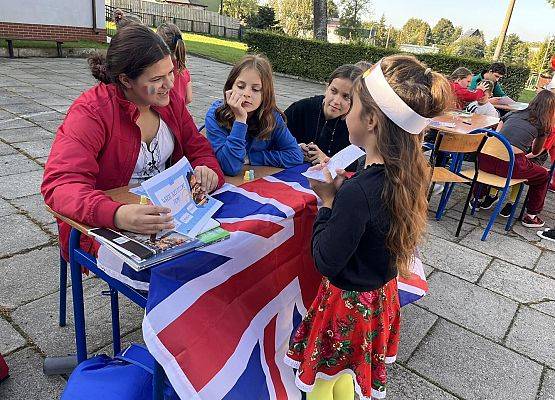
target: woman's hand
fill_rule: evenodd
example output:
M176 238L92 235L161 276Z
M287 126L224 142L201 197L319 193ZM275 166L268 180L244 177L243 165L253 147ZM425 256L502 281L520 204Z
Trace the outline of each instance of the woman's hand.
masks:
M325 164L320 164L313 167L309 170L322 170L326 181L324 182L312 179L308 179L312 189L322 201L324 207L331 208L336 194L346 178L345 174L345 170L336 170L337 174L336 178L332 180L331 174Z
M209 168L205 166L198 166L194 168L194 173L197 181L207 193L210 193L216 189L218 184L218 175L214 171Z
M175 227L173 223L173 217L170 213L172 209L151 205L129 204L119 207L114 216L114 224L118 229L145 234L154 234L167 229L172 229Z
M242 104L244 100L243 94L231 89L231 90L226 91L225 95L226 97L226 102L229 106L235 117L235 120L239 122L246 123L247 119L247 111L243 108Z

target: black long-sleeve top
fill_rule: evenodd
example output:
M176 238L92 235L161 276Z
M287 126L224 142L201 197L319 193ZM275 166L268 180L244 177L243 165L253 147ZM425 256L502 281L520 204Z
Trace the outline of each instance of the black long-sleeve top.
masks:
M303 143L307 144L311 142L315 143L327 156L331 157L341 150L350 145L348 129L345 121L342 117L326 120L323 112L322 105L325 97L321 95L300 100L290 105L284 112L287 118L287 125L289 130L296 139L298 143Z
M379 288L397 276L397 268L390 264L390 254L386 247L386 238L390 224L390 214L382 199L382 194L385 178L385 169L383 165L373 164L344 182L336 195L331 209L324 207L320 209L314 224L312 239L312 253L317 268L335 286L344 290L367 291Z

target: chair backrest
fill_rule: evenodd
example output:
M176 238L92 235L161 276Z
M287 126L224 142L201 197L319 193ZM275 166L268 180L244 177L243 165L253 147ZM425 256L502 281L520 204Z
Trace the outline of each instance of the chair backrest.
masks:
M472 134L448 133L441 133L442 137L439 139L438 150L441 151L455 153L473 153L478 151L486 135L483 133Z
M489 137L483 147L481 153L491 156L504 161L509 162L511 158L508 147L497 137ZM513 146L511 146L512 153L515 154L523 153L521 150Z

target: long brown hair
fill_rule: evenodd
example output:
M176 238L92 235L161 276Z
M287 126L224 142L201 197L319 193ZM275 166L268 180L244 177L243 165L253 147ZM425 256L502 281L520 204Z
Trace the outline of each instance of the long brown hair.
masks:
M285 114L276 106L272 69L271 65L267 58L262 55L254 54L245 56L234 65L224 85L223 91L224 99L228 90L232 89L234 83L243 70L248 69L252 69L258 72L262 85L262 101L260 106L248 120L248 133L251 135L261 139L269 139L276 126L276 120L274 112L278 112L285 121ZM235 118L233 113L225 101L215 112L215 116L218 123L227 129L231 129Z
M553 122L555 111L555 93L549 90L544 89L539 92L530 103L526 109L529 113L529 122L540 132L550 134L553 128Z
M415 135L408 133L391 121L381 110L370 94L361 76L354 84L354 91L361 99L363 117L370 115L376 119L377 150L384 160L386 177L382 194L382 198L387 207L391 217L391 222L386 241L387 248L391 255L391 261L397 268L401 276L408 276L410 264L417 246L422 240L427 224L427 204L426 195L430 177L428 164L421 150L423 134ZM409 107L422 116L433 117L440 114L451 102L451 93L448 81L440 74L430 70L413 56L395 55L382 59L381 66L385 77L391 87Z
M170 54L169 48L161 38L146 26L137 24L133 24L117 30L111 41L105 56L100 53L96 53L88 58L89 67L93 76L98 80L106 84L111 83L121 84L119 77L123 73L131 79L136 79L143 73L146 68L161 60L165 57Z
M174 57L176 61L178 72L182 72L186 67L186 60L187 58L185 42L184 42L182 37L182 33L178 27L174 24L165 22L160 25L157 29L157 34L161 36L164 41L168 46Z
M470 75L472 75L472 72L468 69L464 67L460 67L456 69L449 75L448 79L453 82L457 80L463 79Z

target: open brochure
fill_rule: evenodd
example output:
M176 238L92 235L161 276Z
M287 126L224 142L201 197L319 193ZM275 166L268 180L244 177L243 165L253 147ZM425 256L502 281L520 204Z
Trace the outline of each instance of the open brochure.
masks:
M183 157L180 161L153 177L145 181L141 185L152 203L159 206L170 208L174 219L175 231L190 237L196 237L215 213L223 205L220 201L208 195L196 179L192 167L187 158Z
M200 234L196 238L192 238L173 231L166 232L153 237L130 232L117 232L113 230L102 228L95 228L90 230L89 234L94 237L102 244L107 246L120 258L128 265L136 271L142 270L190 252L198 248L229 238L229 232L219 227L217 227Z

